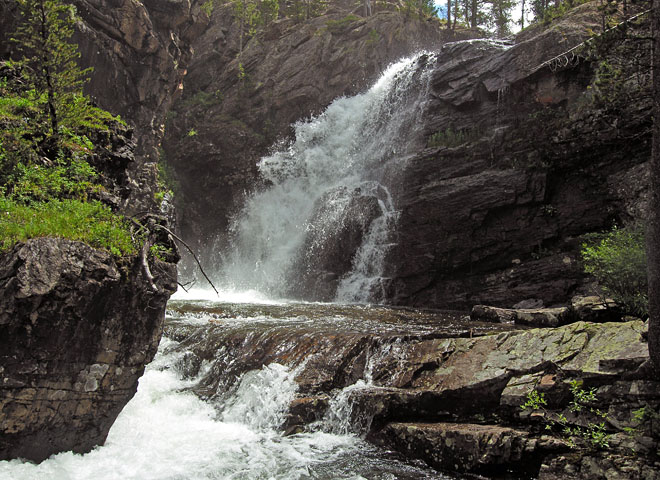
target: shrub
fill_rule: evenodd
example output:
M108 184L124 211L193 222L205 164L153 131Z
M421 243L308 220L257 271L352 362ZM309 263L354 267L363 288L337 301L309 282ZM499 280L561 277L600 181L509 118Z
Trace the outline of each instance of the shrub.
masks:
M603 234L596 234L588 235L581 251L585 271L596 278L605 293L618 303L629 313L643 317L648 316L648 305L647 288L645 240L644 229L640 226L628 228L615 228L610 232Z

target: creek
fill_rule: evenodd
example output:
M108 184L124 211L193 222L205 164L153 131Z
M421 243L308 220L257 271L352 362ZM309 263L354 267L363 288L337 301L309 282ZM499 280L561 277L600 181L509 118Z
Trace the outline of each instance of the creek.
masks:
M226 296L220 301L208 292L196 298L176 296L167 314L166 331L155 359L147 368L135 396L124 409L113 426L105 444L84 455L67 452L55 455L38 465L18 461L0 462L0 478L10 480L138 479L142 480L225 479L353 479L446 479L450 478L420 465L406 463L393 454L368 444L362 439L363 433L352 429L351 409L341 406L340 400L347 392L371 382L367 374L344 388L333 389L334 398L327 415L299 433L286 436L282 429L289 405L300 389L294 379L315 355L330 363L332 351L305 348L309 341L328 335L353 335L369 332L374 335L437 335L437 322L449 325L457 317L378 307L272 302L247 294ZM272 352L279 362L262 357L263 339L275 337L278 343ZM191 360L205 351L213 352L208 359ZM305 351L296 355L302 344Z
M203 292L172 299L159 352L140 380L138 392L118 417L105 443L88 454L60 453L37 465L18 461L0 462L0 478L10 480L138 479L168 480L199 479L388 479L449 479L421 465L412 465L364 441L373 420L353 408L353 401L360 392L386 387L373 375L374 367L385 357L396 359L402 340L471 335L481 327L468 326L456 315L370 306L387 299L387 256L394 241L398 213L394 191L409 154L420 147L420 130L435 54L421 53L391 65L369 90L353 97L336 99L320 116L295 124L295 140L278 146L258 163L263 186L246 196L243 209L235 215L229 234L229 248L217 254L220 260L215 279L225 289L220 299ZM320 402L311 421L293 422L288 408L296 398ZM268 300L274 298L295 298L297 302ZM338 303L304 303L311 300L333 301Z

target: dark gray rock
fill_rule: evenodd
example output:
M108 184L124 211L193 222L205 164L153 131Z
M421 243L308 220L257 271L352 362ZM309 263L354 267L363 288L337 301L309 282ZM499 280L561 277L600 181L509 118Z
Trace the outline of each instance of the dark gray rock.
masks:
M471 309L470 318L477 321L485 321L501 323L513 323L513 324L539 327L556 327L562 324L570 323L569 318L572 312L566 307L527 309L507 309L481 305L476 305Z
M60 239L40 238L18 245L10 252L0 257L0 459L24 458L38 462L55 453L68 450L83 453L104 442L110 427L121 410L134 394L145 366L154 356L160 339L166 301L176 289L176 265L157 261L152 269L157 287L155 292L144 278L139 258L127 259L120 265L108 252L93 249L83 243Z

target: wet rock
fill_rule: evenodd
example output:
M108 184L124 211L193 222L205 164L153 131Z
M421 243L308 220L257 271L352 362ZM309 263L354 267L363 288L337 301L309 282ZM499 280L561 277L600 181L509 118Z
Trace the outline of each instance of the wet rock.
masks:
M471 320L496 322L501 323L511 323L539 327L556 327L563 323L569 323L565 320L569 317L569 309L565 307L533 309L506 309L481 305L475 305L472 309L470 316Z
M59 239L39 238L18 245L10 252L0 257L0 447L0 459L24 458L38 462L55 453L68 450L83 453L104 442L111 425L123 407L133 396L145 365L154 357L161 334L166 300L176 289L176 266L158 261L152 270L159 290L155 292L143 277L140 259L128 259L120 266L109 253L94 249L82 243Z
M338 283L342 277L350 271L356 254L373 221L383 214L377 196L357 189L349 193L344 186L329 192L318 201L314 213L309 221L308 233L299 258L293 268L298 274L291 287L291 295L295 298L311 298L321 301L330 301L334 299Z
M180 332L181 347L213 363L203 383L206 397L229 387L246 370L257 369L274 362L295 367L298 396L293 402L284 429L288 433L303 432L307 425L322 419L342 431L354 432L411 458L422 459L439 469L497 475L511 469L526 477L536 478L539 471L548 475L563 472L564 478L593 478L579 462L589 456L598 466L609 456L620 458L602 471L624 471L628 468L657 469L647 457L631 455L630 451L656 452L660 435L653 421L637 422L633 412L645 407L656 413L660 407L659 382L627 376L648 360L648 347L644 337L645 325L642 321L600 324L579 322L555 328L499 331L479 338L447 338L386 328L380 333L376 322L367 327L373 333L356 331L357 324L324 323L316 317L314 328L289 325L253 328L225 325L169 326L168 331ZM592 445L580 437L576 441L578 456L572 457L560 429L546 430L545 426L562 413L573 428L604 420L595 411L607 412L605 434L611 435L610 450L601 454L595 453ZM594 391L595 396L581 414L571 410L573 381L586 391ZM521 410L533 389L543 394L547 404L544 411ZM637 440L619 432L634 429ZM568 460L554 464L565 453ZM495 329L508 328L501 324L491 324Z
M289 435L303 432L305 426L314 422L321 420L329 404L329 396L317 396L315 397L307 397L297 398L291 402L285 422L282 429L286 435Z
M365 89L391 62L425 48L433 49L447 41L473 37L475 32L441 30L432 22L404 15L387 2L375 8L373 16L365 17L350 3L332 1L322 15L302 21L285 18L272 22L244 44L239 56L239 25L231 11L231 5L217 5L203 34L193 42L194 54L185 79L183 94L168 122L168 133L163 145L181 186L179 202L180 224L186 238L205 238L210 235L224 235L229 217L241 206L244 191L250 191L259 186L256 163L275 143L291 138L293 123L319 113L337 97L355 94ZM187 136L193 128L198 135ZM206 175L210 169L216 174Z
M599 16L595 2L581 5L548 28L539 25L522 33L510 48L479 41L447 45L441 50L433 76L431 97L426 118L428 147L409 160L395 196L401 212L397 228L398 242L390 256L388 303L441 308L470 308L478 303L507 308L525 299L539 299L544 305L567 304L573 295L593 294L590 284L579 263L580 235L611 228L612 222L645 221L644 209L646 195L643 170L650 154L650 110L642 94L624 110L610 117L594 106L583 108L589 101L588 85L593 77L593 68L586 61L572 68L552 72L543 62L583 41L587 30L598 30ZM627 135L640 135L640 142L631 147Z
M641 458L635 458L607 453L582 455L578 454L568 455L561 455L553 457L543 464L538 476L539 480L557 480L569 478L578 478L582 480L599 480L604 478L615 480L655 480L660 479L660 464L649 459Z
M559 450L567 450L567 446L561 442L551 439L542 442L529 437L527 432L495 425L486 425L451 423L391 423L377 434L379 441L404 453L409 457L421 459L430 465L441 470L457 472L491 473L509 471L539 470L537 464L542 453Z

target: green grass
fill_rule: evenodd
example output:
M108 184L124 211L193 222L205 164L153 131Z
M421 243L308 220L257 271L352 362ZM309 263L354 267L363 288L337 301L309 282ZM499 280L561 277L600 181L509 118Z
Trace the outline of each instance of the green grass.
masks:
M93 247L104 249L117 256L134 254L137 250L132 238L127 221L99 202L85 202L70 199L49 201L30 205L24 205L0 196L0 251L6 251L13 247L16 243L39 237L58 237L85 242Z

